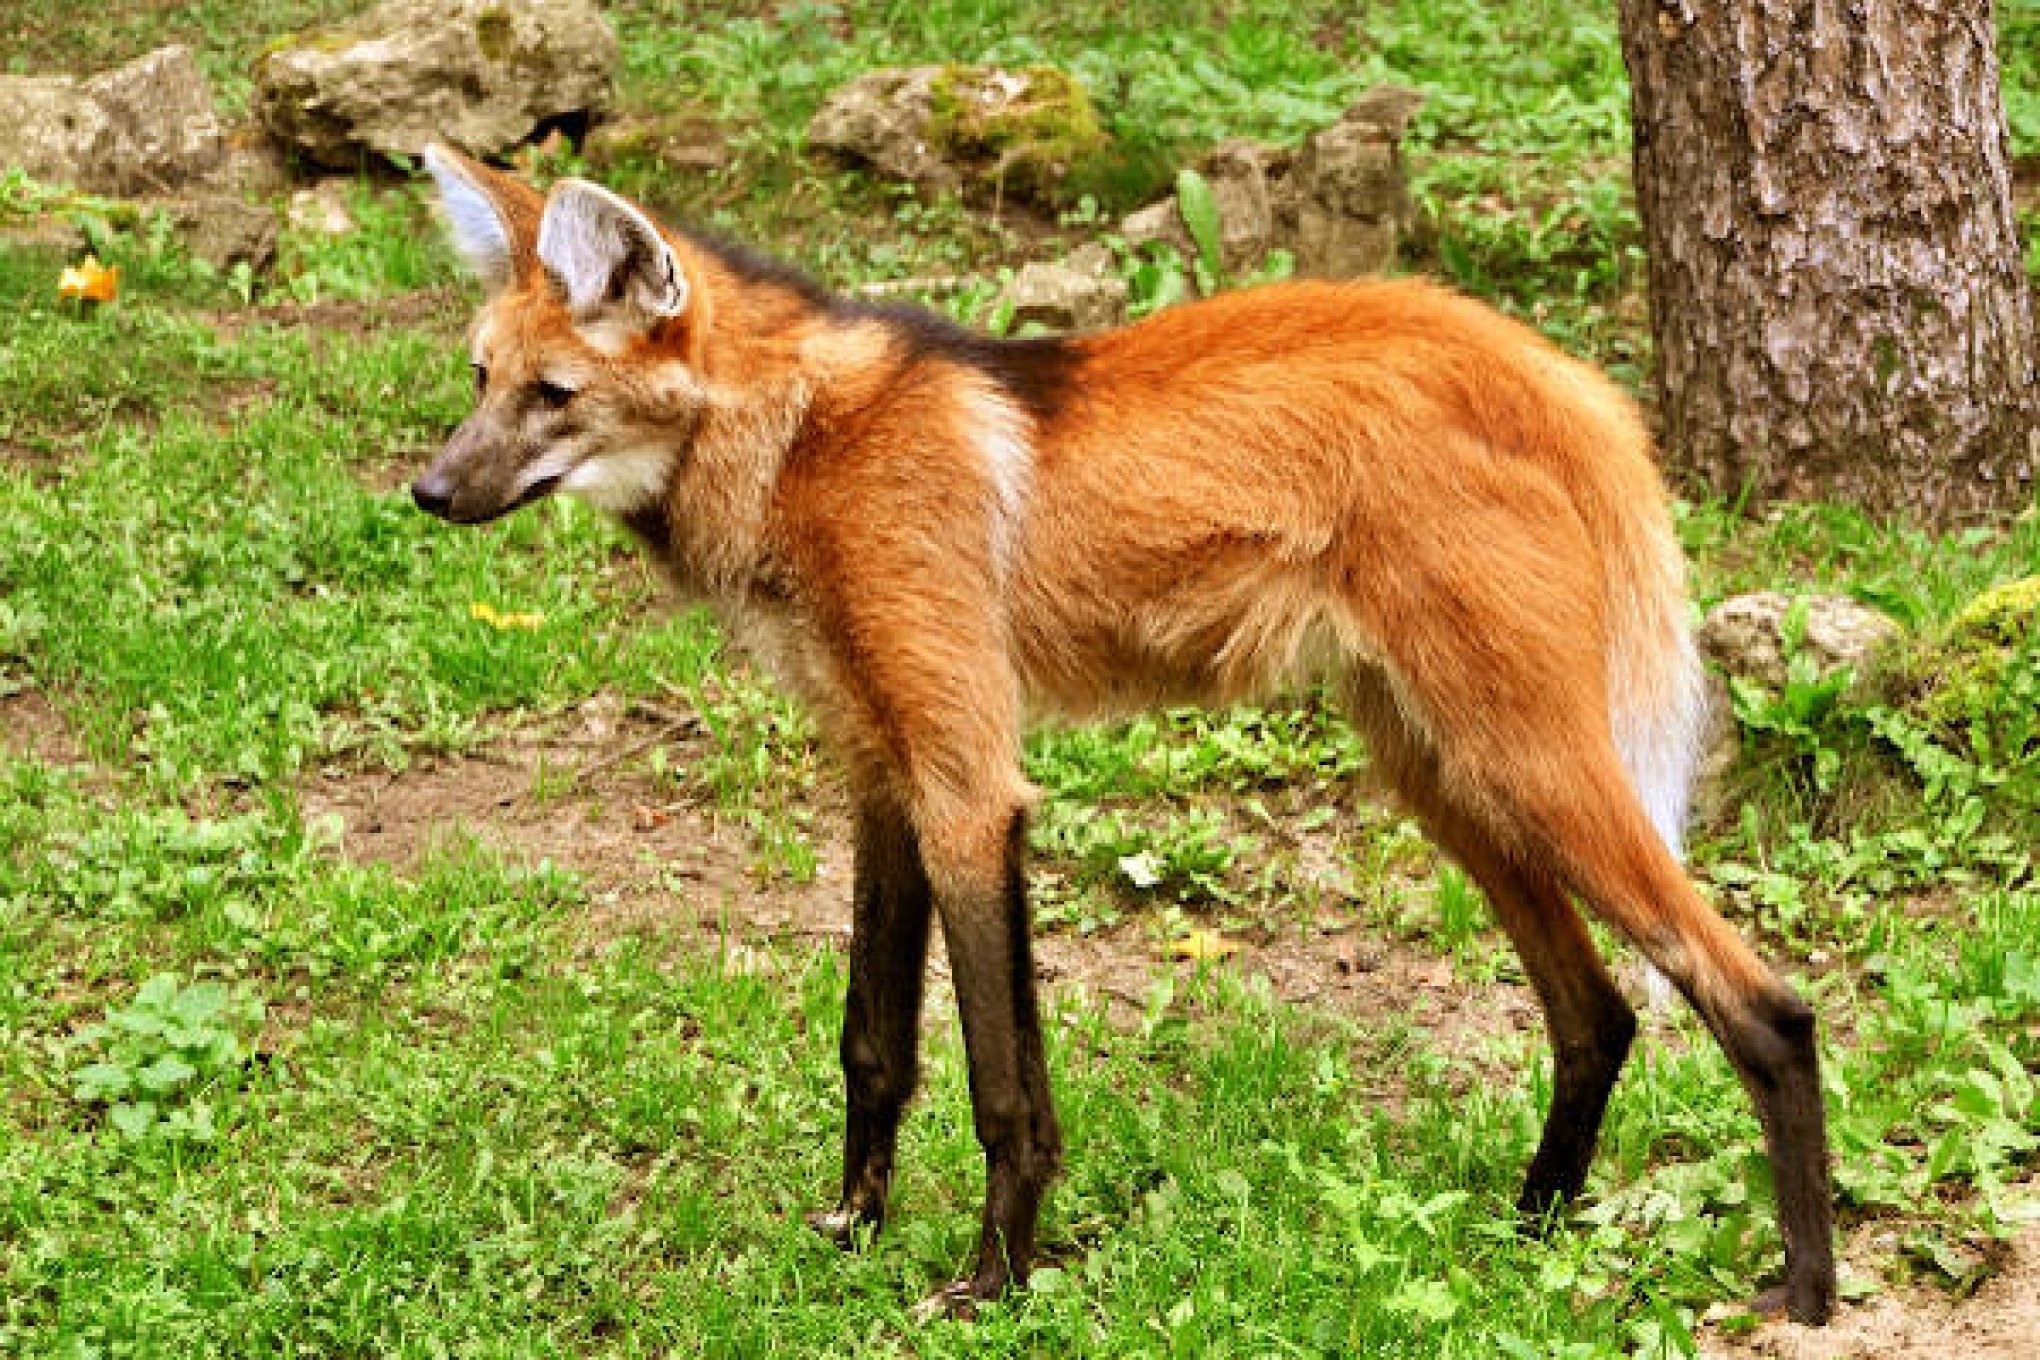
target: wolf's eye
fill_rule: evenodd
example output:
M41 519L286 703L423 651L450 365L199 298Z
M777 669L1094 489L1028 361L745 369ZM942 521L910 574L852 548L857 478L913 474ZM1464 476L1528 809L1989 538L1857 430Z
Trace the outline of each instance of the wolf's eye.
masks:
M541 403L547 407L555 410L565 407L576 394L575 389L540 379L534 384L534 389Z
M488 368L480 362L472 362L471 367L474 378L476 396L480 397L486 390L488 375Z

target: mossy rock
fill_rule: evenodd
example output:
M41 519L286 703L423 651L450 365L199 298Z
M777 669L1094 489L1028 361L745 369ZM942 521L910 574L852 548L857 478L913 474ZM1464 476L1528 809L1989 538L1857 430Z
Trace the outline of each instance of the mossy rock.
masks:
M2022 704L2040 688L2040 575L2008 582L1983 592L1958 612L1941 637L1909 658L1908 670L1916 685L1916 710L1945 730L1958 731L1999 718L2008 703Z
M384 0L332 28L307 33L267 52L256 65L249 107L274 143L308 164L351 171L373 156L408 162L428 143L441 141L483 156L498 155L548 129L592 118L607 106L620 47L594 0Z
M930 87L930 139L951 160L982 164L986 178L1017 195L1054 202L1073 173L1106 155L1113 144L1086 90L1072 75L1052 67L1034 66L1011 71L986 66L950 65L938 72Z

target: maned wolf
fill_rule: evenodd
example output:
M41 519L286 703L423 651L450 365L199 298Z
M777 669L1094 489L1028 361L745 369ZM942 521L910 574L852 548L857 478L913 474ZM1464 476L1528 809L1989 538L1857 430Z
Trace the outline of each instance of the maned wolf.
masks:
M603 187L567 179L543 194L450 151L427 151L453 238L489 294L472 335L478 406L412 488L418 506L453 523L480 523L562 489L619 515L683 589L705 598L817 714L855 800L854 936L841 1052L848 1106L841 1202L813 1223L843 1243L883 1220L900 1115L914 1088L928 925L939 919L952 965L988 1179L975 1269L930 1302L961 1312L1027 1279L1040 1199L1062 1156L1036 1005L1022 855L1031 794L1017 757L1026 716L1244 698L1297 682L1324 681L1348 704L1387 783L1485 892L1539 993L1555 1053L1554 1100L1520 1200L1538 1218L1579 1192L1636 1023L1572 903L1576 898L1649 958L1705 1018L1754 1100L1773 1165L1787 1266L1781 1301L1801 1321L1826 1320L1835 1296L1828 1164L1812 1011L1695 892L1676 859L1704 694L1685 624L1683 566L1639 416L1609 381L1488 308L1419 281L1281 285L1219 296L1088 338L995 341L920 311L848 302L749 252L671 229Z

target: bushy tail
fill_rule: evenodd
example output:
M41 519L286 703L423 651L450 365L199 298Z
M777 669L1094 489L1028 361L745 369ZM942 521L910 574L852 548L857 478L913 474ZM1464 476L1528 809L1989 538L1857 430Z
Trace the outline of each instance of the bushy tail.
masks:
M1685 561L1662 507L1662 494L1628 508L1608 522L1614 531L1603 547L1608 609L1609 645L1607 684L1613 734L1623 764L1647 814L1675 858L1683 859L1683 839L1706 725L1708 696L1704 673L1686 616ZM1660 1012L1670 1004L1675 990L1661 972L1646 960L1642 977L1649 1007Z
M1706 726L1707 684L1687 618L1686 564L1669 515L1667 491L1653 457L1650 437L1635 404L1604 376L1570 361L1558 360L1545 371L1549 391L1562 394L1556 437L1574 506L1598 554L1603 586L1607 654L1605 684L1612 732L1621 760L1644 809L1675 858L1683 858L1683 835Z
M1708 695L1705 677L1688 622L1685 560L1668 513L1666 490L1651 456L1649 438L1633 405L1609 384L1590 379L1576 386L1586 418L1574 429L1576 445L1593 451L1574 466L1583 473L1573 485L1574 503L1599 554L1603 583L1607 653L1605 682L1610 724L1618 754L1641 805L1674 859L1683 859L1684 834L1705 731ZM1667 979L1646 963L1644 978L1652 1007L1663 1008L1673 993Z
M1684 558L1663 512L1654 506L1640 513L1632 507L1617 541L1604 546L1609 610L1608 696L1615 741L1631 782L1657 830L1676 857L1682 855L1685 827L1706 724L1707 690L1702 666L1688 625Z

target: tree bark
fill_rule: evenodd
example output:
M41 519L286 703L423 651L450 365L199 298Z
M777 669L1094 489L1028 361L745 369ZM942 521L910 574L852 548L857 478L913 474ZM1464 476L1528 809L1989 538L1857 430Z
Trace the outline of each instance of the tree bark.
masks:
M2039 444L2034 314L2016 230L1990 0L1621 0L1622 39L1633 90L1635 184L1647 246L1658 385L1668 456L1727 495L1837 499L1932 526L2006 517L2031 504Z

